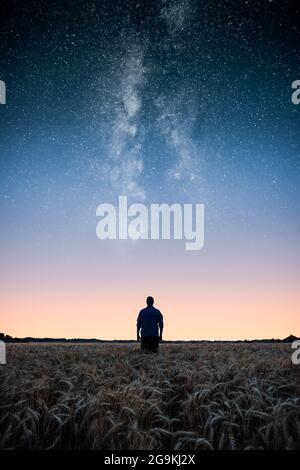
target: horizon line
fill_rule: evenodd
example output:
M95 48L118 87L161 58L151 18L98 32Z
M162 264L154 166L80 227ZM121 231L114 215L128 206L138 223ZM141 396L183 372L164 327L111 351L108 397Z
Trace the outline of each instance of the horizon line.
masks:
M131 342L129 343L136 342L137 344L137 340L133 338L121 339L120 338L108 339L91 337L87 338L75 337L46 337L48 336L40 337L31 336L17 337L13 336L0 331L0 340L8 337L13 342L14 340L22 342L22 340L26 340L29 342L56 342L54 341L63 342ZM281 342L286 340L290 338L300 339L298 336L291 334L289 336L282 338L254 338L250 339L246 338L242 339L182 339L168 339L161 341L166 343L169 342L242 342L267 341L271 342L272 341Z

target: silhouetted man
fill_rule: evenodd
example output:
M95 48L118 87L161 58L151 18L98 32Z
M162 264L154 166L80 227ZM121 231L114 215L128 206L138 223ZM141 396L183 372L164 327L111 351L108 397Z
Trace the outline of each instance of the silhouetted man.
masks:
M159 341L162 341L163 323L163 316L160 311L153 307L154 301L153 297L149 296L146 301L147 307L141 310L139 313L137 321L137 341L140 341L140 332L141 330L141 348L144 350L149 350L153 352L157 352L159 345Z

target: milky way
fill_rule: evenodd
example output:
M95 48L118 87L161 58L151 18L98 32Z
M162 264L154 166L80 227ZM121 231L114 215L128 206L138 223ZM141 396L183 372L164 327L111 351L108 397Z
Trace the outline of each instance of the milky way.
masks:
M296 130L300 114L290 106L290 86L296 75L299 32L288 2L242 2L239 8L232 2L220 2L215 6L201 1L177 0L150 2L104 2L100 5L87 1L82 8L67 2L60 8L54 3L45 10L40 2L33 2L32 12L21 2L12 2L2 31L3 75L9 87L9 109L0 116L7 121L1 126L5 155L18 154L21 141L27 157L11 162L7 182L14 178L10 171L16 163L25 185L32 172L52 170L47 185L57 185L56 174L69 176L69 193L77 183L101 196L116 197L120 192L144 200L158 193L165 199L177 194L179 198L206 198L213 206L224 188L228 198L233 184L244 184L257 178L256 170L263 173L263 180L254 182L256 189L269 199L277 198L284 188L280 172L299 172L299 140ZM33 145L48 156L41 157L30 152Z

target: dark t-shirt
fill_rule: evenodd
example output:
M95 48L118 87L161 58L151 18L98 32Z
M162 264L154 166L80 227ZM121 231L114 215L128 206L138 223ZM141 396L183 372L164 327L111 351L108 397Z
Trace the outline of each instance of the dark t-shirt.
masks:
M137 326L139 330L141 327L141 336L159 336L158 327L160 327L160 332L163 327L163 317L160 311L152 306L148 306L140 311L137 321Z

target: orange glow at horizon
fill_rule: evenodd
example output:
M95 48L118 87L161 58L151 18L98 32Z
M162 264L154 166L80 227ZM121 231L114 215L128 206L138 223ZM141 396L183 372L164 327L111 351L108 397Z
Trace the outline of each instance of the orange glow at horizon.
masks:
M16 250L9 253L9 261L0 276L0 331L15 336L117 339L136 339L136 320L139 310L144 307L146 297L151 294L155 300L155 306L163 312L165 323L164 338L169 340L182 339L229 340L263 338L283 338L291 334L300 336L300 307L298 251L291 248L297 244L290 244L284 252L276 249L283 244L277 239L263 243L253 239L252 244L248 241L232 244L228 253L224 242L220 247L209 245L197 254L184 252L175 244L124 244L92 245L88 251L84 245L76 248L72 245L66 251L63 242L55 254L38 248L27 254L25 248L20 245Z
M188 303L184 295L178 295L175 299L171 289L166 294L160 293L154 294L156 301L155 305L163 312L165 321L165 339L225 339L282 338L291 334L300 334L300 319L298 314L300 303L299 294L261 293L254 294L241 291L234 296L229 292L220 289L213 292L189 295ZM137 291L134 296L129 292L120 292L117 296L113 288L109 289L107 287L96 294L86 294L70 292L66 295L59 293L41 292L37 295L19 293L18 297L4 296L1 301L1 312L0 317L1 331L16 337L51 337L115 339L135 339L135 323L138 312L144 305L147 292Z

